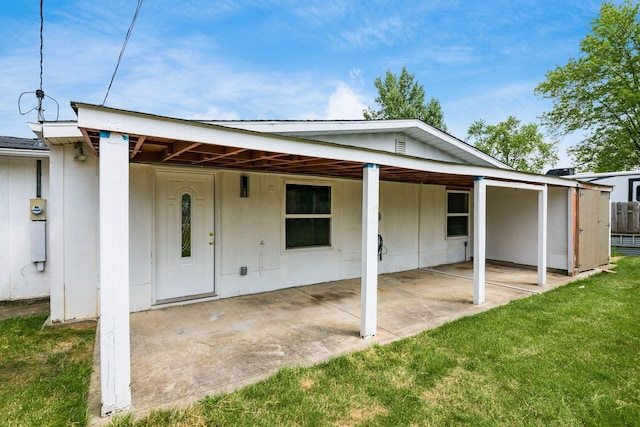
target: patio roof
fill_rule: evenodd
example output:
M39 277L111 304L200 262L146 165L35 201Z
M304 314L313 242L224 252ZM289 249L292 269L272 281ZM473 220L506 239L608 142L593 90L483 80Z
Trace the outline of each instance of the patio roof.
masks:
M211 168L362 179L362 164L370 163L380 165L380 180L442 185L472 188L474 176L483 176L494 180L568 187L610 189L605 186L599 186L563 178L519 172L508 169L431 160L406 155L301 138L296 136L269 133L135 112L82 103L73 102L72 106L78 114L78 121L75 125L92 151L99 157L100 131L120 132L128 136L130 161L134 162L204 168ZM57 133L48 138L44 135L44 139L55 144L56 138L63 138L63 133ZM388 123L381 123L388 128L396 131L406 128L407 124L390 128ZM61 141L68 142L68 137Z

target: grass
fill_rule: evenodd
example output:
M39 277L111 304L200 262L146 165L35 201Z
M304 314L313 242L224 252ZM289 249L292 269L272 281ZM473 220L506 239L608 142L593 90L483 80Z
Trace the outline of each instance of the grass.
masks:
M268 379L235 392L208 397L192 407L158 411L136 421L130 415L114 417L110 427L138 426L321 426L325 425L348 426L437 426L460 425L487 426L510 425L547 426L640 426L640 257L620 259L617 274L603 274L457 321L401 341L336 358L309 368L284 368ZM0 320L0 426L56 426L85 425L87 421L87 394L95 330L93 326L41 330L44 316Z
M156 411L136 421L130 415L115 417L109 426L224 426L228 425L269 426L277 425L306 426L332 425L437 426L460 425L487 426L508 425L551 426L640 426L640 258L622 258L616 274L601 274L543 294L512 302L505 306L459 320L401 341L336 358L310 368L284 368L268 379L235 392L208 397L190 408Z
M24 318L13 318L0 321L0 426L64 426L85 425L87 421L87 398L89 379L92 367L93 347L95 332L95 326L70 327L51 329L41 329L47 316L33 316Z

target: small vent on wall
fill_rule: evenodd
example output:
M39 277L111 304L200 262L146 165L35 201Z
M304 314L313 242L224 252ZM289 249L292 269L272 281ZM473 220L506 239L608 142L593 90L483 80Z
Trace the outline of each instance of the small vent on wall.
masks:
M398 153L402 154L406 154L406 142L404 141L396 140L395 148L395 152Z

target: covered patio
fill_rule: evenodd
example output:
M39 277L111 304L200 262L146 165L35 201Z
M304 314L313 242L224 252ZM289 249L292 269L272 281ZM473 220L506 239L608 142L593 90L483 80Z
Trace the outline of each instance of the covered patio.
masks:
M172 307L131 314L131 388L134 413L140 415L157 408L193 403L207 396L236 389L269 376L284 366L311 365L341 354L363 349L374 344L383 344L416 334L455 319L484 311L516 299L532 296L584 277L586 273L571 277L551 272L547 273L547 286L537 286L537 269L513 265L488 263L486 269L486 285L487 302L481 306L473 304L473 265L468 262L383 275L379 276L378 301L378 334L367 340L361 339L358 326L361 314L360 295L360 279L351 279L220 300ZM90 396L92 416L97 420L100 414L99 341L97 339Z
M397 339L464 315L474 313L547 288L552 279L547 267L576 272L576 198L584 183L514 171L451 136L421 125L398 129L396 123L334 123L324 131L364 141L378 133L396 145L408 142L430 152L408 155L402 151L345 144L303 134L285 135L157 116L74 102L78 122L36 126L36 130L51 146L51 185L58 189L51 197L51 323L100 315L100 364L102 416L131 408L137 410L196 399L264 377L283 364L309 364L334 355ZM325 210L291 209L286 198L305 186L327 194ZM484 263L488 258L536 266L514 282L518 289L494 285L519 276L511 272L497 277ZM321 241L289 246L287 232L302 224L325 224ZM470 260L474 262L451 272L411 269ZM201 208L201 220L192 219L191 193ZM89 259L81 271L68 261L79 255ZM382 261L382 233L394 250ZM162 270L159 266L176 265L182 268L190 274ZM448 206L450 195L461 193L458 206ZM307 287L294 286L350 278L354 279ZM176 199L186 206L185 213L178 214ZM169 282L176 294L160 292ZM188 251L173 250L186 242ZM198 185L188 181L197 174ZM165 219L170 211L174 222Z

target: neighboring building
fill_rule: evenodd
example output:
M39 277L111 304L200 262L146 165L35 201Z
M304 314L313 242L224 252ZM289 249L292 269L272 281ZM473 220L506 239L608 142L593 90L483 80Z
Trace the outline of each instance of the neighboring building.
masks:
M130 406L129 312L343 279L362 277L362 337L376 335L377 275L474 259L474 304L484 303L484 275L486 258L538 267L538 284L545 285L547 267L572 274L608 263L608 231L601 217L608 214L610 188L563 178L517 172L459 140L417 120L366 121L328 121L196 122L73 102L78 122L48 122L32 125L33 131L50 146L50 189L48 207L51 322L55 323L100 317L100 345L103 415ZM380 261L378 252L379 234L386 249Z
M45 221L32 221L31 200L39 198L47 200L49 189L48 146L38 139L31 139L0 136L0 301L47 297L49 293L49 273L45 260L39 259L46 254ZM39 216L46 216L46 211ZM40 260L34 262L34 257Z
M617 253L625 255L640 256L640 207L638 203L640 199L640 171L623 171L619 172L593 173L588 172L575 174L566 177L595 184L612 186L611 199L612 205L610 222L611 242Z
M573 179L596 184L603 185L614 186L611 195L611 202L640 202L640 171L622 171L620 172L614 172L596 173L588 172L575 174L566 176L566 178Z

